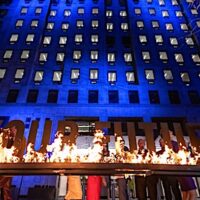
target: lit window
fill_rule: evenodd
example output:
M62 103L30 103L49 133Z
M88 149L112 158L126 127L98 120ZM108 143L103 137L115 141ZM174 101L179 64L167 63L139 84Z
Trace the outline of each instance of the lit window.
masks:
M84 8L78 8L78 14L83 15L84 13Z
M43 44L45 45L49 45L51 42L51 36L45 36L43 40Z
M98 60L98 51L91 51L91 52L90 56L91 60Z
M125 10L121 10L120 13L120 17L127 17L127 12Z
M23 50L21 56L21 60L27 60L29 57L30 51L28 50Z
M172 71L170 70L163 70L165 80L169 83L172 83L173 82L173 78Z
M63 62L64 60L65 54L63 53L57 53L56 60L58 62Z
M186 0L187 3L194 3L194 0Z
M81 34L76 34L75 37L75 42L77 43L81 43L83 40L83 35Z
M149 11L150 16L151 15L155 15L156 13L155 9L154 8L150 8Z
M31 28L37 28L38 26L39 21L37 20L32 20L31 24Z
M172 0L172 5L174 6L178 5L178 2L176 0Z
M139 29L143 29L144 27L144 22L142 21L137 21L136 24L137 22L137 26Z
M112 17L113 15L113 14L112 10L107 10L106 13L106 17Z
M155 40L157 44L162 45L163 43L163 39L162 35L155 35Z
M189 85L190 81L190 78L188 73L187 72L184 72L180 73L180 74L182 81L188 85Z
M73 54L73 59L76 60L82 59L81 58L81 51L74 51Z
M65 36L61 36L59 40L59 45L65 45L67 42L67 37Z
M49 22L48 24L47 22L47 30L52 30L54 27L54 23L53 22Z
M186 31L188 31L188 27L187 24L180 24L181 30Z
M134 11L136 15L141 15L141 9L139 8L135 8Z
M155 79L153 70L145 70L145 75L146 79L150 82L148 83L154 83L154 81Z
M28 8L26 7L22 7L21 12L21 14L27 14L28 10Z
M183 17L183 13L180 11L176 11L176 17Z
M166 30L171 31L174 29L172 23L168 23L165 25L166 29Z
M99 9L97 8L93 8L92 10L92 14L95 15L97 15L99 13Z
M40 13L41 15L42 9L43 8L36 8L35 10L35 14L39 15Z
M169 60L168 59L167 53L165 52L159 52L159 56L160 60L165 61Z
M14 80L15 78L14 82L16 83L18 83L23 79L24 73L24 69L17 69L15 75Z
M165 4L164 0L159 0L159 4L160 6L164 6Z
M13 50L6 50L3 57L5 60L11 59L11 58L13 54Z
M174 55L176 62L181 63L185 62L184 61L183 55L180 53L175 53Z
M91 35L91 42L94 43L98 43L98 35Z
M78 27L76 28L83 28L84 27L84 23L83 20L77 20L76 26Z
M57 12L56 10L51 10L50 12L50 16L53 17L55 17Z
M67 23L62 23L62 30L64 31L68 30L69 26L69 24Z
M106 23L106 27L107 31L112 31L114 27L113 23Z
M126 72L126 79L128 83L134 83L135 81L135 76L134 72Z
M10 44L13 44L17 42L19 37L19 34L12 34L10 38Z
M107 56L107 61L110 62L115 62L115 53L108 53Z
M197 9L193 8L192 10L191 8L191 13L194 15L198 15L198 13Z
M159 22L157 21L152 21L152 26L154 29L158 29L159 27Z
M116 72L108 72L108 82L111 84L115 84L116 80Z
M187 45L189 46L193 46L194 44L193 38L189 37L186 37L185 40Z
M62 79L62 72L60 71L54 71L53 76L53 82L58 83L60 83Z
M149 61L150 59L150 53L147 51L143 51L142 53L142 57L144 61Z
M200 21L196 21L196 24L199 29L200 27Z
M91 24L92 28L95 28L93 29L98 28L99 24L99 21L97 20L92 20Z
M16 23L15 27L16 25L16 28L19 28L23 26L24 20L17 20Z
M169 15L168 11L164 10L166 11L162 11L162 16L165 17L169 17Z
M152 3L152 0L147 0L147 3L150 3L148 4Z
M121 23L121 28L123 31L127 31L128 29L128 23Z
M6 69L4 69L0 68L0 80L1 80L5 77L6 71Z
M90 77L91 83L96 83L98 79L98 70L96 69L90 69Z
M65 10L64 12L64 16L67 17L69 17L71 15L71 11L69 10Z
M78 80L80 76L80 70L78 69L72 69L71 72L71 79L72 83L77 83Z
M132 56L132 54L130 53L124 53L124 61L128 63L129 63L133 61Z
M173 37L170 37L170 44L174 46L177 46L178 45L178 41L177 38Z
M146 35L139 35L139 39L140 43L145 44L147 43L147 39Z
M34 78L34 82L36 83L40 83L43 79L44 72L42 71L36 71Z
M28 34L26 38L26 43L29 44L33 42L34 40L35 35L33 34Z
M39 60L41 63L46 62L48 57L48 53L40 53Z
M192 59L194 63L196 63L200 64L200 56L197 54L192 54Z

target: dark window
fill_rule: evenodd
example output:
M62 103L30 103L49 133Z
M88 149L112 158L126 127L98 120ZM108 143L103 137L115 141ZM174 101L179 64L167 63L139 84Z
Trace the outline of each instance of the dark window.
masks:
M0 17L5 17L3 16L7 15L8 10L6 9L0 9Z
M78 90L69 90L68 97L68 103L78 103Z
M112 4L112 0L105 0L106 7L107 6L111 6Z
M88 97L88 102L91 103L98 103L98 90L89 90Z
M180 99L178 91L171 90L173 91L168 91L168 93L169 99L171 104L180 104Z
M188 95L190 99L192 105L193 104L200 104L200 97L198 91L188 91Z
M149 92L149 99L151 104L159 104L160 102L158 91L152 91L154 90L150 91Z
M119 0L120 6L126 6L127 2L126 0Z
M108 47L113 47L115 43L115 39L114 36L107 36L106 38L106 42Z
M116 90L111 90L113 91L109 91L109 103L118 103L119 102L119 98L118 91Z
M127 48L131 48L131 40L130 36L123 36L122 38L122 42L125 47Z
M10 90L8 94L6 102L11 103L15 103L17 99L19 91L20 90L12 89L14 90Z
M138 91L133 90L129 90L131 91L128 91L129 99L129 103L139 103L139 98Z
M58 90L49 90L47 101L49 103L57 103L58 95Z
M29 90L27 98L26 102L27 100L27 103L36 103L37 102L38 94L38 90Z

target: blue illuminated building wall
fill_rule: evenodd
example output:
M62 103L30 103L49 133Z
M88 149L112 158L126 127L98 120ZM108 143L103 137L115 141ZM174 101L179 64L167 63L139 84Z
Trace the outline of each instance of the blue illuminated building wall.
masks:
M154 118L179 120L183 119L188 122L200 122L200 86L200 9L197 1L188 0L82 0L3 0L0 4L0 117L1 124L5 125L7 121L14 119L20 119L25 122L27 135L32 120L36 119L40 120L39 133L37 139L37 148L39 148L45 119L53 120L53 133L57 129L57 120L68 119L84 120L91 119L105 121L119 118L124 120L133 119L140 119L145 122L151 122Z

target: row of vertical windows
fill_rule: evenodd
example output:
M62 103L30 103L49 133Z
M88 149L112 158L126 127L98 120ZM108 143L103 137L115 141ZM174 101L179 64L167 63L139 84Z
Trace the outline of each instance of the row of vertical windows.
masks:
M168 91L169 102L172 104L180 104L181 102L180 97L178 91L174 90L169 90L171 91ZM34 90L29 90L26 100L27 103L37 103L39 91L32 89ZM98 90L89 90L88 93L88 103L99 103L99 94ZM158 91L154 90L148 91L149 101L152 104L160 104L160 100ZM69 90L68 93L67 102L70 103L78 103L79 95L78 96L79 91L77 90ZM119 95L118 90L109 90L108 93L108 102L111 103L119 103ZM200 104L200 96L198 92L196 91L190 90L192 91L188 91L188 94L191 104ZM136 90L130 90L129 89L128 94L129 103L140 103L138 91ZM58 90L49 90L48 93L47 99L47 103L57 103L58 99ZM7 97L7 103L15 103L17 100L19 92L19 90L10 90Z

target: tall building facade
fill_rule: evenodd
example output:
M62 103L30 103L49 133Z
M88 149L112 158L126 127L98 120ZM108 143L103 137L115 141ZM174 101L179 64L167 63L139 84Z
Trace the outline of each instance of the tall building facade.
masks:
M38 120L39 124L36 147L40 147L45 120L52 120L52 140L57 127L58 120L72 120L77 122L80 135L91 135L94 129L94 121L121 121L123 134L127 135L126 123L130 121L137 122L167 122L169 127L173 129L173 122L180 122L184 130L184 122L190 122L195 123L200 122L200 40L200 8L198 0L54 0L1 0L0 5L0 120L1 126L5 126L7 122L15 119L22 120L25 124L25 136L28 135L32 120ZM113 135L113 125L107 133ZM144 135L143 131L138 130L137 135Z

